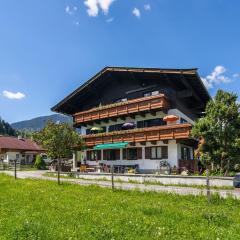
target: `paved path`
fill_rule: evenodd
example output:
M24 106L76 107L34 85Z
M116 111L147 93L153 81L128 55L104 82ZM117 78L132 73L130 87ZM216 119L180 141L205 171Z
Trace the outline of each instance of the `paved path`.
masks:
M201 189L190 187L165 186L159 185L149 185L130 183L124 182L120 183L115 181L114 186L116 189L131 190L137 189L141 191L146 191L165 192L183 195L206 195L206 189ZM109 181L89 180L75 179L71 179L61 178L62 183L63 182L67 182L75 184L84 185L98 185L102 187L112 188L111 187L111 182ZM44 171L21 171L17 173L17 177L23 179L27 178L36 179L41 179L46 180L57 181L56 177L51 177L43 176ZM240 199L240 191L239 189L233 190L219 190L211 189L211 193L218 193L221 197L225 198L229 196L231 196L235 198ZM3 172L7 174L13 176L13 172L9 171L5 171Z

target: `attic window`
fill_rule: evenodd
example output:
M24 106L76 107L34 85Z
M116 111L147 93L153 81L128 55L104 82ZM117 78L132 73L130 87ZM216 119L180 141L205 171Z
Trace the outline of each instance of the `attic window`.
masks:
M143 94L144 97L153 96L159 95L159 91L153 91L151 92L147 92Z
M121 102L125 102L129 99L125 98L120 98L122 99L118 99L117 98L116 103Z

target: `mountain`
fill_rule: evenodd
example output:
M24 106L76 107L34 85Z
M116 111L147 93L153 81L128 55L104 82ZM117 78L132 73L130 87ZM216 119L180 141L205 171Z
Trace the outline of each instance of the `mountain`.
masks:
M53 114L53 115L37 117L30 120L28 120L17 122L11 124L12 127L17 130L32 131L38 131L42 129L48 121L58 122L60 123L67 122L71 123L73 118L59 114Z
M16 131L14 130L10 124L0 118L0 135L4 135L15 136L17 135Z

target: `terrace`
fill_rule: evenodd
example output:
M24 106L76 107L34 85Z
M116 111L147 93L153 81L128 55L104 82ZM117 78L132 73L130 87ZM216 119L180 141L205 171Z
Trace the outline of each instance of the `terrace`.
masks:
M159 110L166 110L169 108L169 104L167 99L165 95L164 94L160 94L158 95L139 98L113 104L106 105L81 112L74 114L74 121L75 125L89 123L95 121L111 118L122 117L133 114L143 114L147 112L153 112Z
M191 124L186 123L184 124L180 124L160 126L156 126L152 127L135 129L112 132L93 134L83 136L84 141L85 140L87 147L91 147L98 144L99 144L122 142L138 143L137 142L144 144L147 141L157 141L161 140L180 139L186 139L190 137Z

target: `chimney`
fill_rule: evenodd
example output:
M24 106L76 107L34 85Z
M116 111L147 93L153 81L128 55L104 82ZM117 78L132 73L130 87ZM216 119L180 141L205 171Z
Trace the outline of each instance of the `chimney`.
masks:
M18 140L23 140L23 137L20 135L18 135Z

